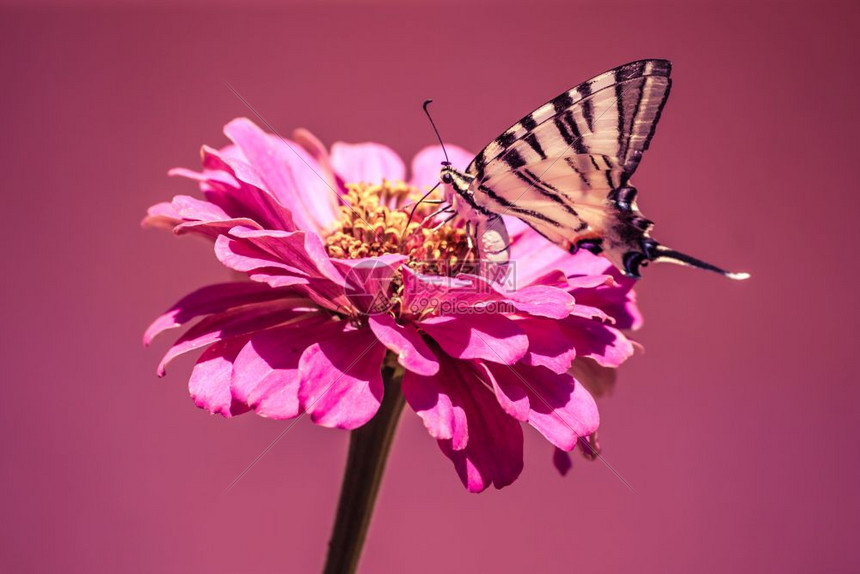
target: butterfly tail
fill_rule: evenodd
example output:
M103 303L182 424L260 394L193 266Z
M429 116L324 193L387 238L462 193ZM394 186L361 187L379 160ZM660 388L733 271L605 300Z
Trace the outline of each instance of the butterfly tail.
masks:
M657 244L651 249L648 257L650 261L671 263L715 272L728 278L735 280L744 280L750 277L749 273L740 272L736 273L727 271L691 256L668 248L662 245Z

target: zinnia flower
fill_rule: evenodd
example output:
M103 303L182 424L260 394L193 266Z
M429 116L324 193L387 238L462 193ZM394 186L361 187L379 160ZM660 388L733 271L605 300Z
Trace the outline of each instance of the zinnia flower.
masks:
M196 405L227 417L248 411L275 419L291 419L305 413L318 425L355 430L376 415L386 391L382 367L402 372L402 393L471 492L510 485L523 470L523 422L532 426L556 448L555 463L563 473L570 464L566 453L582 443L585 454L594 456L599 416L593 396L611 384L611 371L631 355L634 347L624 332L641 324L631 289L633 282L623 277L605 260L584 251L573 255L555 247L515 219L510 221L513 269L510 283L505 286L478 272L463 222L433 214L439 205L416 201L437 181L441 147L424 148L412 161L410 180L398 154L380 144L335 144L329 152L308 131L297 131L292 142L264 132L248 119L235 119L224 130L232 144L220 149L202 147L202 172L176 168L170 173L198 181L203 199L182 195L151 207L143 223L213 240L215 255L224 265L251 279L206 286L184 297L150 326L144 338L147 344L159 333L197 321L170 347L158 368L160 375L174 357L203 348L188 383ZM447 151L455 167L464 168L472 155L452 145Z

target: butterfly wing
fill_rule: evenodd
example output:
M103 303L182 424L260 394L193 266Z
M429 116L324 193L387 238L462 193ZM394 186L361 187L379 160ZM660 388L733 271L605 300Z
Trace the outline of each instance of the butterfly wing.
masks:
M664 60L641 60L613 69L564 93L520 120L479 153L467 169L475 199L482 207L495 213L515 215L552 241L567 249L583 245L595 251L602 250L612 262L633 274L637 271L625 263L646 254L641 240L646 239L650 223L639 215L634 202L635 190L629 186L629 180L649 145L669 93L671 64Z

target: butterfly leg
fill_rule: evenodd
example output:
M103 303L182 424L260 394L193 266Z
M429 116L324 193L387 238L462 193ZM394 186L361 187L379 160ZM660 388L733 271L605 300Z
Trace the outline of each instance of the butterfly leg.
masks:
M475 232L472 225L472 221L467 221L465 230L468 249L471 251L475 249L476 237L473 241L473 236Z
M449 222L457 215L456 211L449 216L442 220L437 225L430 229L431 233L436 231ZM439 211L436 215L445 211Z
M438 199L432 200L426 199L419 202L403 205L400 209L404 209L415 207L421 203L439 205L447 202L443 199Z
M475 261L469 259L468 255L474 253L475 253L477 240L476 229L471 220L467 220L465 226L465 236L467 244L467 253L461 260L457 269L453 274L455 276L464 272L469 273L473 272L474 270ZM470 267L467 269L467 264Z
M416 229L416 231L426 227L429 222L432 222L435 217L439 215L447 212L452 210L452 206L450 204L446 204L446 205L439 209L424 217L423 219ZM449 222L456 215L456 211L452 215L444 219L441 223L434 226L433 231L439 228L443 224Z

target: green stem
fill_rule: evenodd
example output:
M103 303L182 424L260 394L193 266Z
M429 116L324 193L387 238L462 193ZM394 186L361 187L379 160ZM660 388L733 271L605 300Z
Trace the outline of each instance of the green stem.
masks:
M334 525L324 570L324 574L353 574L357 568L370 522L388 456L399 418L405 403L400 384L403 373L402 368L385 366L382 371L384 386L384 396L379 411L367 424L351 432L348 456Z

